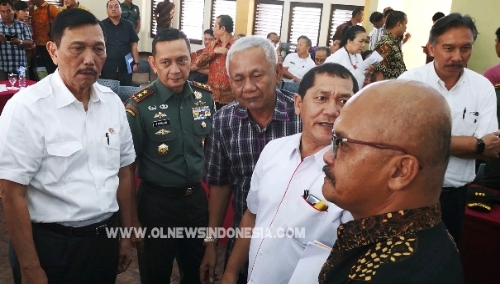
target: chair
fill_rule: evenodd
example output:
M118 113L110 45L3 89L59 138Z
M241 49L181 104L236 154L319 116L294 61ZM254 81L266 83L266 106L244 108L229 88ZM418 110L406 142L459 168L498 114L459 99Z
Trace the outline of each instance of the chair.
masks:
M150 65L148 61L144 59L140 59L138 68L137 72L132 76L136 79L132 81L132 85L135 86L140 86L144 84L149 84L151 81L151 69Z
M484 175L484 169L486 164L485 163L481 163L476 174L476 176L473 182L471 183L477 184L481 184L481 181Z
M283 86L282 90L283 89L292 93L297 93L299 88L299 84L294 82L284 82Z
M123 101L121 102L125 102L131 95L136 93L142 89L141 87L131 86L119 86L119 89L117 93L120 98Z
M116 80L108 79L103 79L99 78L97 81L98 83L102 85L110 88L113 92L118 93L120 84L120 81Z

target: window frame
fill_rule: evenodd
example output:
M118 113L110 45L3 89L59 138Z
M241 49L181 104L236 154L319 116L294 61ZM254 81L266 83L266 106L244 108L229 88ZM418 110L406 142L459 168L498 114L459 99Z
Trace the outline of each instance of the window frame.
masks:
M252 34L255 35L256 33L256 29L255 31L256 26L257 12L257 8L258 4L281 5L280 6L282 7L282 11L280 25L279 31L274 31L279 35L281 35L281 31L283 27L284 3L285 5L284 1L276 0L255 0L254 5L254 18L253 16L254 22L253 20Z
M323 14L323 8L324 4L322 3L314 3L294 2L290 2L290 8L288 24L288 30L287 43L291 44L290 45L290 49L291 48L293 47L291 46L296 44L296 39L292 42L291 36L292 32L293 10L294 7L302 7L319 8L321 12L320 13L320 20L318 24L317 41L316 43L313 42L311 47L318 46L319 44L321 28L321 21Z
M163 1L160 0L151 0L151 5L150 22L150 37L153 38L157 35L155 34L157 30L157 24L156 26L156 30L154 34L153 30L153 24L156 23L155 17L154 16L154 12L156 8L156 5ZM155 2L157 2L156 4L155 6Z
M215 23L216 18L214 18L214 10L215 4L214 6L216 0L209 0L211 1L210 18L210 28L214 29ZM233 21L233 33L234 35L234 30L236 27L236 20L234 16L232 19ZM224 1L228 1L235 2L236 4L236 0L221 0ZM237 15L237 13L235 13L235 17Z

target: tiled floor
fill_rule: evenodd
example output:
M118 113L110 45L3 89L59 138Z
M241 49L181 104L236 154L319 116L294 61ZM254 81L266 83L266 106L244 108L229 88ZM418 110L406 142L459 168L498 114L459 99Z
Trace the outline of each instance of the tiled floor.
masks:
M13 283L10 267L8 261L8 234L6 228L5 220L3 212L3 206L0 201L0 284L4 284ZM133 262L130 266L127 271L119 275L117 279L116 283L121 284L136 284L140 283L139 276L139 271L137 262L136 257ZM222 271L224 259L225 246L220 245L218 249L218 263L216 271L218 275L222 275ZM175 264L173 273L171 279L171 284L179 283L179 273L176 265Z

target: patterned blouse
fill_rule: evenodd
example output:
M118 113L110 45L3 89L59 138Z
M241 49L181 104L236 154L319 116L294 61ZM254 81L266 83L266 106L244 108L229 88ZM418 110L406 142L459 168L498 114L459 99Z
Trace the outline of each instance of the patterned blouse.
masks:
M401 47L401 39L396 37L386 30L379 41L375 45L375 49L384 59L383 61L375 65L375 71L380 71L383 73L384 79L394 79L398 77L407 70L404 62Z

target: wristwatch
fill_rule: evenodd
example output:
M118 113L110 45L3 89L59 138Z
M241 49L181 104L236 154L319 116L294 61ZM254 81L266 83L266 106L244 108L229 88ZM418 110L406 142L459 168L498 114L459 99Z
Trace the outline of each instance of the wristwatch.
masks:
M213 237L208 237L204 238L204 244L209 243L217 243L218 241L218 239Z
M476 146L476 154L482 154L484 152L485 148L485 144L483 140L479 138L476 138L477 141Z

